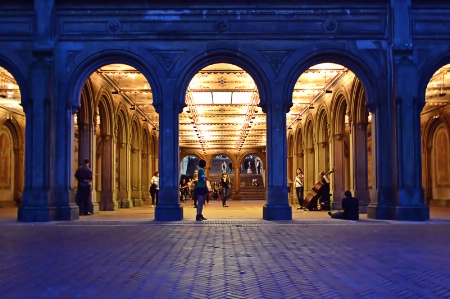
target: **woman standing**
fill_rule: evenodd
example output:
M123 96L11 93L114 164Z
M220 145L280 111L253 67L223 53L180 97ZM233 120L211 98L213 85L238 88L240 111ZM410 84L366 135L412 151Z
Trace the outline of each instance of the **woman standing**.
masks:
M157 170L151 180L151 185L150 192L152 200L152 204L151 207L154 208L158 203L159 184L159 173Z
M205 165L206 167L206 161L202 159L199 161L198 178L198 179L195 186L195 194L197 198L197 210L196 221L208 220L202 215L202 214L204 198L206 195L208 191L206 183L206 176L204 170Z
M304 180L304 176L302 170L299 168L298 167L296 171L295 186L296 193L298 200L299 206L300 207L296 209L304 209L303 204Z

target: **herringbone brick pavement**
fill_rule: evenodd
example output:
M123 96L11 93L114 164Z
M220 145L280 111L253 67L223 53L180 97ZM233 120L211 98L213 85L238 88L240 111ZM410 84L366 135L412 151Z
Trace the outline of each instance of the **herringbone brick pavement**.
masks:
M11 223L0 225L0 298L189 298L450 298L450 220L435 220L424 222L363 221L356 222L333 220L302 220L271 222L256 220L225 220L168 222L117 220L105 221L89 220L70 222L32 223Z

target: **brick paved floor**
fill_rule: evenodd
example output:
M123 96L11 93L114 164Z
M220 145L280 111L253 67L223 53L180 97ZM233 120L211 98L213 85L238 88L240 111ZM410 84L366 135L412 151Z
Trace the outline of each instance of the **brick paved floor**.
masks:
M449 209L433 209L432 220L424 222L403 222L362 219L357 222L329 219L326 213L295 211L293 221L268 222L260 219L260 206L243 203L231 202L227 212L211 204L205 208L205 215L213 220L199 223L191 220L195 209L185 206L185 220L178 222L154 222L149 207L103 213L71 222L21 223L11 220L7 209L0 209L0 298L188 298L450 298L450 228ZM246 214L246 219L225 218L228 212L234 215Z

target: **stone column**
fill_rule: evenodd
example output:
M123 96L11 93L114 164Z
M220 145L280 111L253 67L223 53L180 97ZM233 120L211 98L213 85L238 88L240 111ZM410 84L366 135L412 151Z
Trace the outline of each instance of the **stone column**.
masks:
M394 219L401 220L429 220L429 209L424 200L424 194L422 184L422 164L420 114L423 108L424 102L418 94L418 73L416 64L411 58L413 55L412 51L402 49L398 50L394 50L395 63L394 74L394 79L396 84L395 93L396 106L397 158L398 170L397 174L398 190L398 200L394 215Z
M381 100L373 107L372 122L372 137L373 173L373 187L371 197L371 201L367 209L368 218L379 219L392 219L392 211L394 206L395 188L395 176L394 172L396 168L394 167L395 161L395 138L391 132L393 132L392 110L389 101L387 100Z
M344 145L343 134L338 133L334 135L333 141L331 144L332 148L331 152L333 153L333 157L332 165L335 170L333 184L333 198L332 209L341 209L342 205L342 199L344 195L345 189L345 168L344 161L345 163L344 150Z
M287 148L286 125L286 118L287 108L281 100L271 100L273 101L264 107L266 111L267 125L267 168L268 173L267 178L267 200L266 204L263 208L263 219L268 220L292 220L292 209L288 202L287 171Z
M367 147L367 122L360 122L358 123L352 122L351 136L352 158L351 157L352 165L352 176L353 180L352 185L355 197L359 198L360 212L362 213L366 213L368 204L370 203L370 195L368 189L368 175L367 170L368 170Z
M49 168L50 162L50 129L51 131L50 116L49 83L49 69L52 62L51 49L47 51L35 51L33 54L33 62L30 68L30 76L29 80L32 93L31 99L22 99L22 105L26 115L25 142L25 182L22 205L18 208L18 220L30 222L35 221L49 221L54 220L54 208L49 206L49 200L50 196L49 192L50 178Z
M68 172L71 168L67 166L67 162L62 169L55 168L65 163L61 160L69 158L65 156L55 159L59 162L51 161L55 154L54 149L55 135L52 131L56 123L61 123L65 127L58 129L73 137L70 122L67 118L72 115L71 108L64 106L61 111L63 115L58 118L63 122L51 123L52 116L57 117L54 103L55 91L51 89L54 79L52 72L54 48L52 38L52 29L48 24L48 20L52 18L54 0L43 0L34 2L35 20L36 26L35 30L36 38L31 50L33 61L30 66L29 81L31 93L31 97L27 99L22 99L22 105L26 115L25 158L25 182L22 205L18 208L18 221L38 221L65 220L78 219L78 208L69 205L69 190L71 185L68 181ZM59 185L60 179L55 180L55 174L51 169L56 169L61 172L61 180L64 181L64 186ZM68 146L65 142L61 147ZM58 99L65 103L64 99Z
M113 139L112 135L106 134L101 135L102 148L102 152L101 157L102 161L101 178L101 191L100 210L105 211L113 211L118 209L118 204L114 197L113 190L113 184L114 180L113 169L115 164L113 157Z
M159 114L159 140L158 153L160 178L159 183L160 186L158 204L155 210L155 220L160 221L175 221L183 219L183 209L179 202L179 194L178 169L180 164L179 159L179 114L182 110L181 106L173 100L173 95L172 97L163 100L155 105L155 109ZM168 94L172 94L171 90L173 89L169 83L167 87Z
M142 163L141 174L142 176L140 180L142 185L142 191L141 189L142 194L143 204L150 204L150 196L149 194L150 182L149 178L150 174L150 164L151 156L147 153L143 153L141 159Z
M142 157L142 146L138 149L132 148L131 151L131 161L130 165L131 181L131 197L133 201L133 206L143 206L142 179L142 166L143 164L141 159Z

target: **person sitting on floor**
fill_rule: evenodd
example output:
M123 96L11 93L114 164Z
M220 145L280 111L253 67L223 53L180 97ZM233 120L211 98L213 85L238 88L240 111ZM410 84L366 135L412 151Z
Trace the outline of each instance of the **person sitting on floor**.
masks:
M330 212L327 213L331 216L331 218L339 219L352 220L358 220L359 218L359 201L357 198L353 197L351 191L348 190L344 192L345 197L342 201L342 207L343 211L338 211L334 213Z

